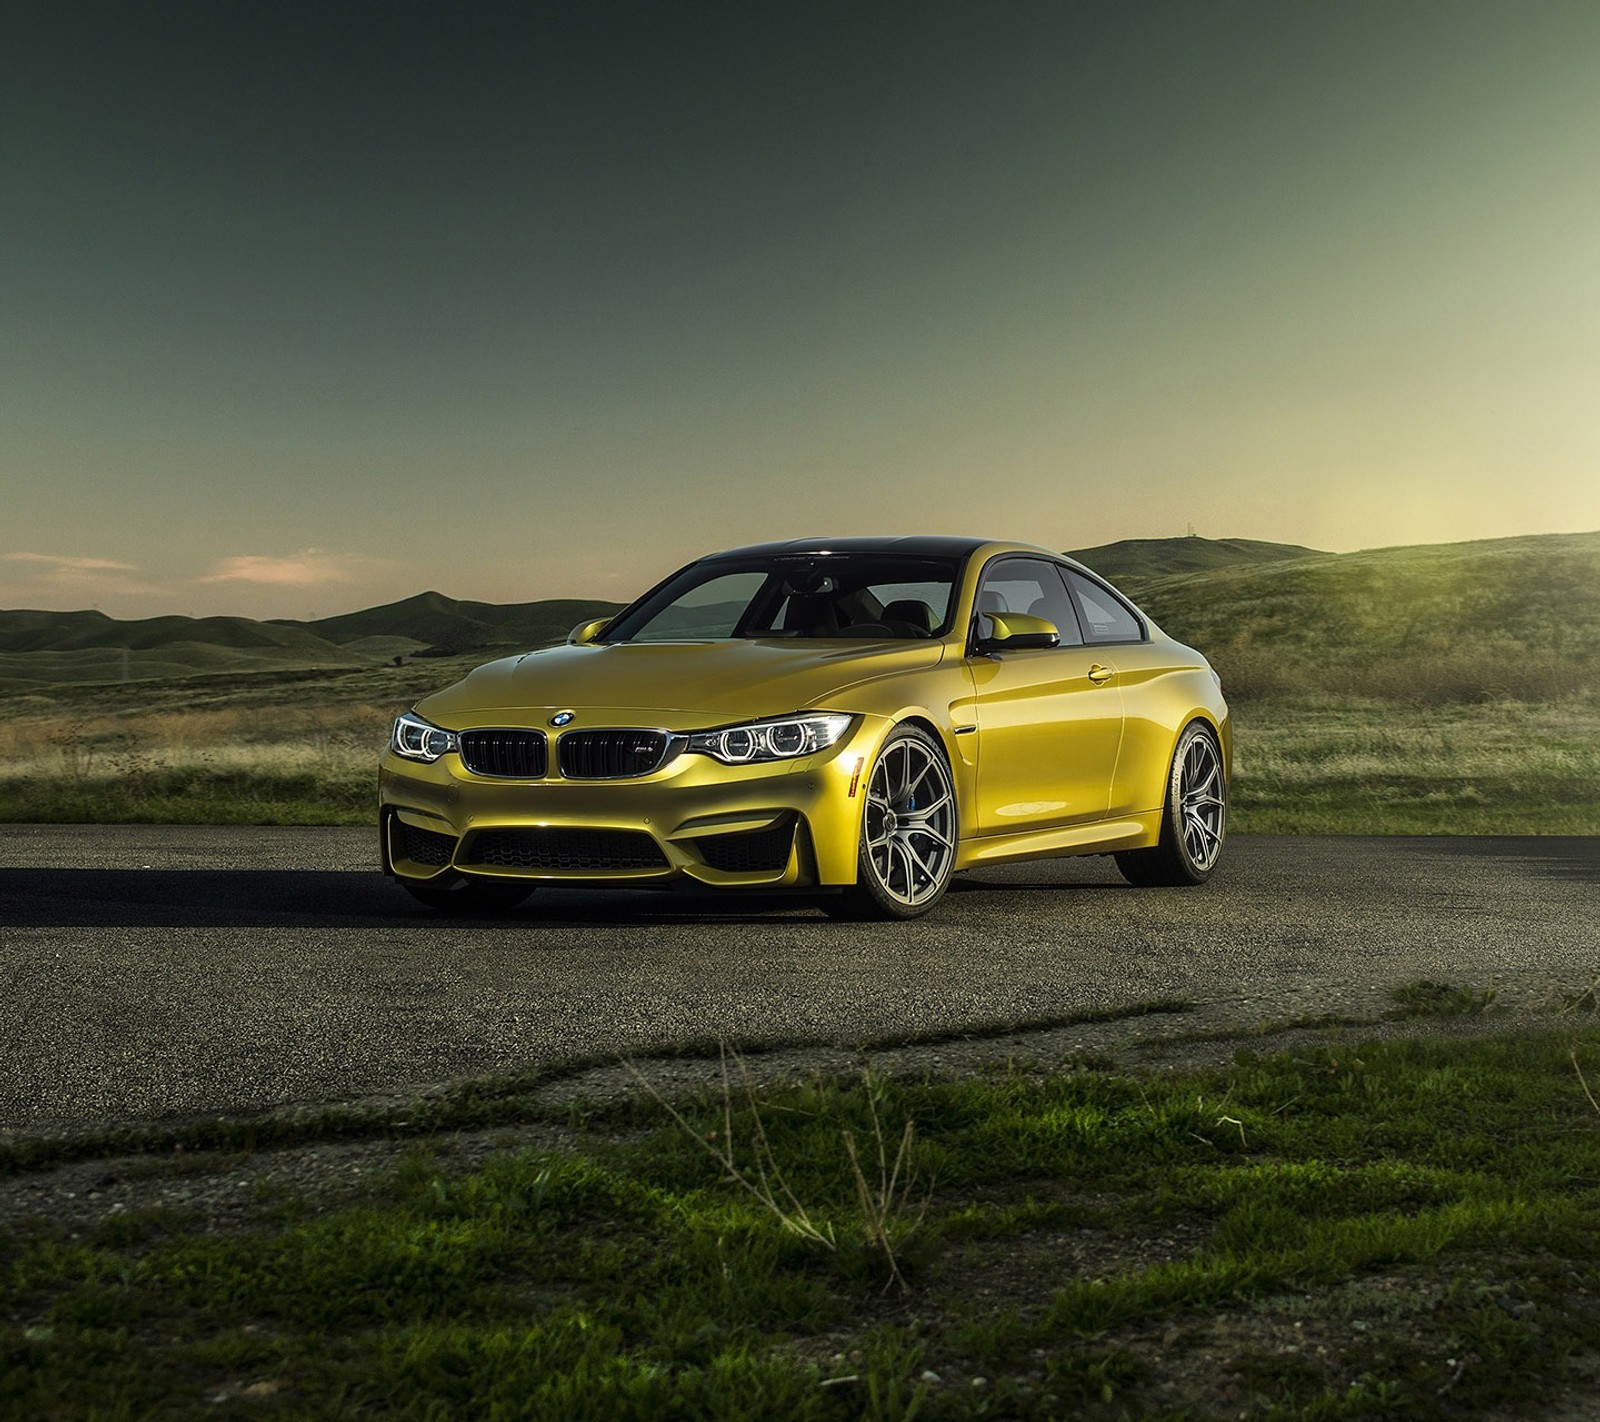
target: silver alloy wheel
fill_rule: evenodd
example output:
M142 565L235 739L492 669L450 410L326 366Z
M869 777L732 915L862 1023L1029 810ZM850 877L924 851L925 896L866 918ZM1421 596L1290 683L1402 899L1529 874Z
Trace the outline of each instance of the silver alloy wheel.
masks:
M1225 832L1226 812L1226 788L1219 755L1211 736L1200 734L1193 737L1185 753L1179 787L1179 820L1186 850L1196 869L1203 872L1211 869L1219 856Z
M898 903L910 908L938 896L948 878L955 851L956 805L949 771L942 758L919 738L907 737L894 742L882 753L871 775L867 792L865 838L868 862L882 891Z

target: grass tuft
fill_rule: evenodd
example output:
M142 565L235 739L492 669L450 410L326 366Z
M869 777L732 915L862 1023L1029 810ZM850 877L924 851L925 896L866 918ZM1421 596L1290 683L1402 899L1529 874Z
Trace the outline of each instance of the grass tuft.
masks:
M1393 988L1390 995L1396 1006L1385 1016L1397 1020L1483 1015L1490 1010L1497 996L1496 991L1491 989L1477 991L1451 984L1425 979Z

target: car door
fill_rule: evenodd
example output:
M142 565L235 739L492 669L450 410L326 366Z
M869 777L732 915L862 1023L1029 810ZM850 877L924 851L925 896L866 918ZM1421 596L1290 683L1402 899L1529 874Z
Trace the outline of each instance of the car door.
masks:
M974 687L978 732L976 830L983 835L1046 830L1100 819L1106 816L1123 729L1122 693L1109 649L1085 646L1078 617L1058 566L1044 559L1009 556L992 561L982 572L967 663ZM990 612L1024 613L1054 622L1062 639L1057 648L979 651Z
M1175 669L1171 642L1152 644L1140 615L1109 586L1068 567L1065 574L1087 643L1105 659L1114 659L1122 695L1124 734L1107 815L1116 818L1160 809L1166 792L1165 779L1173 744L1172 708L1169 674Z

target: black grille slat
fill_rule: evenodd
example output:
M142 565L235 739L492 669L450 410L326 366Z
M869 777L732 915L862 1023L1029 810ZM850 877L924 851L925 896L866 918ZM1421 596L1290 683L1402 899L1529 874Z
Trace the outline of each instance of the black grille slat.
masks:
M644 870L666 868L669 862L652 836L641 831L549 828L483 830L472 839L464 863L493 867L535 870Z
M532 779L544 777L547 771L547 739L542 731L506 729L464 731L458 736L462 761L471 772L488 777Z
M707 866L727 872L775 872L787 867L794 834L794 824L790 821L762 831L733 833L702 837L694 842Z
M443 867L450 863L457 840L452 836L417 827L399 820L404 856L412 862L432 867Z
M663 732L631 729L608 729L565 733L557 741L559 763L562 776L571 779L612 779L642 776L656 770L665 760L671 739Z

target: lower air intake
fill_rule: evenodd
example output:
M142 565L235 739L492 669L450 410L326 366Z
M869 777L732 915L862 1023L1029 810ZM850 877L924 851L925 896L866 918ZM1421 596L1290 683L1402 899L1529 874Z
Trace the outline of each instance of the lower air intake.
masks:
M404 857L414 863L432 867L442 867L450 864L457 840L452 836L417 827L403 821L397 821Z
M650 870L668 867L668 861L656 841L644 832L616 830L579 830L555 828L480 831L470 843L464 864L531 870Z
M793 822L786 822L770 829L753 832L743 832L703 837L693 842L707 866L726 872L743 873L780 871L787 866L794 835Z

